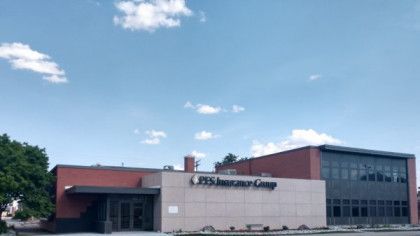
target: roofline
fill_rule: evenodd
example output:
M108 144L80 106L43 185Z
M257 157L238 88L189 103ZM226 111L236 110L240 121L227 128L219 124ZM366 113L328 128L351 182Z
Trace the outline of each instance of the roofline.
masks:
M321 151L330 151L350 153L355 153L376 156L380 156L398 158L402 158L411 159L416 158L414 154L403 153L384 151L375 150L358 148L347 147L343 146L329 145L325 144L325 145L316 146L310 145L298 148L288 150L267 155L256 157L251 158L244 160L242 160L231 163L220 165L220 167L223 167L244 162L247 162L251 160L271 157L275 155L283 154L291 152L293 152L305 149L316 148L320 150Z
M160 172L164 169L151 168L131 167L111 166L90 166L72 165L62 164L58 164L53 169L52 168L50 172L52 172L56 171L56 169L60 168L64 168L83 169L104 170L121 171L134 171L139 172L137 171L150 172Z
M402 158L411 159L416 158L414 154L403 153L395 152L383 151L367 149L357 148L347 147L343 146L329 145L324 145L319 146L320 151L331 151L338 152L351 153L366 154L364 155L381 156L387 157Z
M228 166L228 165L240 163L245 162L252 160L266 158L276 155L281 154L286 154L286 153L298 151L306 149L315 148L319 148L318 146L308 145L309 146L305 146L298 148L292 149L280 152L270 154L262 156L256 157L252 157L245 160L240 160L232 163L224 164L220 165L220 167L224 166Z

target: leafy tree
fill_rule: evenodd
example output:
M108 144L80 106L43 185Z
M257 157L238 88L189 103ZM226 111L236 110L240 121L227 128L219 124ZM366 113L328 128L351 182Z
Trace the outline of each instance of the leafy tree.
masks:
M231 163L237 162L239 157L238 156L231 153L228 153L223 159L221 162L215 162L215 167L219 167L219 166Z
M53 175L48 170L48 157L44 149L37 146L32 146L26 143L22 143L10 139L8 135L4 134L0 136L0 211L4 211L9 203L14 200L19 200L19 202L30 215L36 217L42 217L47 216L53 211L54 207L50 198L50 193L54 179Z

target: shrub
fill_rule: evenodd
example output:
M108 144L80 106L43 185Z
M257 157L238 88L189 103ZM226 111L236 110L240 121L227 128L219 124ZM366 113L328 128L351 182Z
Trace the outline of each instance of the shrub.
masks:
M235 228L234 226L230 226L229 228L232 232L233 230L234 232Z
M5 221L0 221L0 234L7 233L8 229L7 230L7 225Z
M270 230L270 226L264 226L263 229L265 232L269 231Z
M26 210L19 210L15 213L15 217L14 215L13 219L18 219L24 221L25 221L32 217L32 216L31 212L30 212Z
M285 225L283 225L282 228L282 230L289 230L289 228Z
M310 229L307 225L303 224L304 225L300 225L298 228L298 230L310 230Z

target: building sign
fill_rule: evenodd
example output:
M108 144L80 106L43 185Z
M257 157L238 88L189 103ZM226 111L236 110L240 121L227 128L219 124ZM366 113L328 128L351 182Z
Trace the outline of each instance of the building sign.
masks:
M277 183L275 182L262 181L261 179L249 180L235 180L221 179L220 177L208 176L201 176L193 175L191 179L191 183L195 185L213 185L217 186L234 187L247 187L266 188L273 189L277 187Z

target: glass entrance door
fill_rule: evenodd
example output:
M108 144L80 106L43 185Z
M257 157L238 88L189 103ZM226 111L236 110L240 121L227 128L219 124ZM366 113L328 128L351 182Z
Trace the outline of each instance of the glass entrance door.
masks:
M143 229L143 222L144 214L143 210L144 208L144 204L139 202L133 202L133 214L132 221L133 229L136 230Z
M109 213L110 213L109 217L112 223L112 231L121 231L144 230L148 230L152 229L148 217L151 214L146 214L145 201L137 200L128 200L118 201L114 200L110 202L110 209ZM149 209L152 210L153 208Z
M131 228L132 215L131 212L131 203L129 202L121 202L120 209L120 230L124 231L125 230L130 230Z

